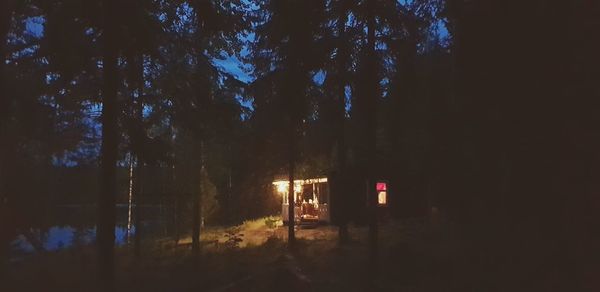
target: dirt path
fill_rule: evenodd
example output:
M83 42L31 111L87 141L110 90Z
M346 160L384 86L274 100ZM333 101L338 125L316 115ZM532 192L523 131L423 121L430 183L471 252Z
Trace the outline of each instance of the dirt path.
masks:
M213 292L251 291L290 291L294 292L309 291L313 291L312 282L308 276L301 270L296 259L289 253L284 253L272 266L264 270L258 271L255 273L239 280L213 290Z

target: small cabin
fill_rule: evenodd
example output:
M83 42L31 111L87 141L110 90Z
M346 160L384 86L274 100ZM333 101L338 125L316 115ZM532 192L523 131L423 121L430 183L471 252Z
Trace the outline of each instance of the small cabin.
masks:
M321 222L326 223L330 223L330 195L327 177L319 177L306 179L294 180L294 203L294 213L296 222L305 223L316 223ZM276 191L282 198L282 211L281 213L283 222L287 224L289 217L289 204L288 200L289 184L289 180L277 180L272 183Z
M339 223L341 212L347 212L347 219L357 222L365 222L369 203L367 195L374 193L366 191L367 183L359 178L341 180L333 176L330 181L327 177L319 177L294 180L294 212L295 222L299 224L322 223L335 224ZM389 205L389 184L387 180L377 180L373 186L375 192L377 205L377 215L380 220L386 221L390 214ZM289 204L288 200L289 180L273 180L273 190L282 200L281 214L283 222L287 225L289 218ZM343 183L345 187L339 189Z

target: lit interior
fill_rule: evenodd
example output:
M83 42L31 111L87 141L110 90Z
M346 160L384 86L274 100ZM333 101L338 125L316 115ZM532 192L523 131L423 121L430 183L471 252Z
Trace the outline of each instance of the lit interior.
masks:
M387 203L387 183L383 182L377 182L376 187L376 188L378 195L378 204L381 205L386 205Z
M323 177L321 178L315 178L294 180L294 189L293 203L295 206L295 216L302 221L318 221L324 211L328 215L328 209L327 205L328 197L327 177ZM282 197L282 214L285 220L288 206L289 204L288 194L289 188L289 180L279 180L272 183L277 191ZM326 214L324 218L329 218Z

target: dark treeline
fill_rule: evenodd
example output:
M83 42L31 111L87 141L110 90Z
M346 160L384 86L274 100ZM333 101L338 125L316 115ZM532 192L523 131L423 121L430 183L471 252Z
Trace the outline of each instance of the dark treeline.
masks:
M509 283L531 277L528 283L565 284L559 280L577 281L596 259L589 254L598 243L599 217L600 136L599 46L600 6L593 1L560 1L364 0L133 1L3 0L0 5L0 247L5 259L13 236L35 224L35 217L49 204L96 203L101 278L111 281L114 249L115 203L128 203L130 182L134 204L167 204L174 215L175 236L192 234L194 251L199 250L200 224L203 217L211 224L231 224L280 211L281 199L273 195L271 182L275 176L293 179L326 174L345 182L334 186L339 206L336 215L342 244L348 240L348 222L370 223L372 251L377 247L377 226L374 213L354 214L365 203L364 182L371 186L366 194L370 205L376 204L373 184L378 179L388 179L391 188L390 207L395 217L426 217L433 208L460 227L460 233L472 247L472 260L493 274L501 271ZM509 272L516 264L527 268ZM545 278L560 274L554 281L546 282ZM137 224L144 214L136 212Z

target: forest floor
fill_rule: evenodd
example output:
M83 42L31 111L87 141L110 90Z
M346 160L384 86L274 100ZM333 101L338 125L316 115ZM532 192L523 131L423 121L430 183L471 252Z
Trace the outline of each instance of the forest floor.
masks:
M266 219L259 219L231 228L205 228L202 234L202 250L199 256L193 256L190 250L190 239L182 239L176 245L172 239L145 243L141 259L135 260L130 249L126 247L117 249L116 272L118 291L379 291L459 291L463 283L457 280L468 277L461 251L448 228L434 228L420 220L390 221L380 226L378 257L376 262L370 260L367 239L368 228L359 226L349 226L351 241L340 247L337 238L337 229L333 226L321 226L311 229L297 229L297 245L291 251L287 246L287 228ZM93 289L96 272L94 248L86 248L41 254L13 264L9 272L9 281L1 286L11 288L5 291L88 291Z

